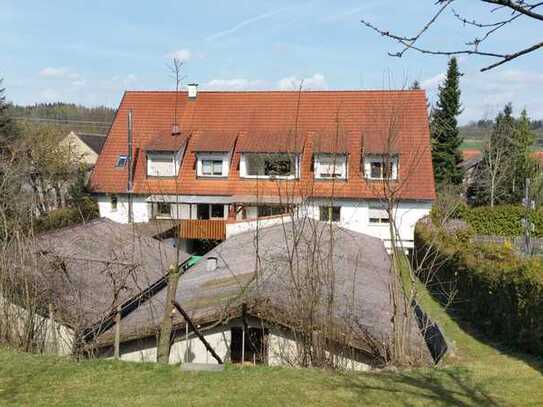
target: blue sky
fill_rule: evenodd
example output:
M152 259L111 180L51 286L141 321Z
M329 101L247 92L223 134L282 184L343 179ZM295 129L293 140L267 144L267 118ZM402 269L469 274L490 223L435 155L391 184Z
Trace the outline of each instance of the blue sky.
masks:
M397 0L335 1L328 0L288 1L206 1L190 2L167 0L143 1L120 1L0 0L0 37L3 45L0 57L0 77L4 78L8 99L20 104L48 101L62 101L93 105L116 106L125 89L172 89L174 85L166 64L173 54L184 60L185 82L198 82L201 89L294 89L302 78L306 89L385 89L401 87L415 79L422 82L432 101L435 97L435 89L446 67L447 57L426 56L411 52L401 59L387 56L387 51L398 50L394 44L363 27L359 21L364 18L391 30L412 35L435 10L435 0L414 0L401 2ZM464 109L461 121L492 117L507 101L512 101L518 111L525 106L532 117L543 118L543 104L540 96L543 90L542 51L487 73L477 72L489 59L474 57L460 59ZM487 42L488 49L509 52L540 39L541 27L527 21L523 21ZM459 25L449 11L423 44L429 47L458 48L473 37L472 31ZM484 21L489 21L489 7L470 0L458 0L456 8Z

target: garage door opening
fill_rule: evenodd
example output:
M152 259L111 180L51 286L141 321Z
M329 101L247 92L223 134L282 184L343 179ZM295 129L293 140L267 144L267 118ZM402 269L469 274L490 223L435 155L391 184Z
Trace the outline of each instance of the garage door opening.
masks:
M230 350L232 363L238 363L247 362L257 364L262 364L267 362L267 344L268 330L266 329L252 327L245 330L240 327L233 327L231 330L231 341Z

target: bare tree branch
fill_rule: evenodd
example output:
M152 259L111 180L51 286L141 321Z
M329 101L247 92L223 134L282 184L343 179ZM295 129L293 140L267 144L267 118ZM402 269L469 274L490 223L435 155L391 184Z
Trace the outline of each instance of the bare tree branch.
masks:
M490 51L481 51L480 46L493 34L516 21L521 17L526 17L543 22L543 14L533 11L538 7L543 6L543 1L530 4L524 1L500 0L479 0L482 2L498 6L493 12L498 9L510 9L511 17L488 23L482 23L473 18L468 18L462 15L457 10L452 10L453 15L464 25L487 31L466 44L470 48L455 50L444 50L432 49L416 45L419 40L436 24L444 12L456 0L439 0L435 3L439 8L417 34L413 36L409 36L393 33L388 30L382 29L365 20L361 20L362 24L381 35L390 38L402 46L401 50L397 52L388 52L388 56L402 57L408 50L412 49L422 54L451 56L456 55L475 55L499 59L499 61L486 66L481 69L482 72L490 70L515 59L535 51L543 47L543 42L539 42L515 52L505 53Z

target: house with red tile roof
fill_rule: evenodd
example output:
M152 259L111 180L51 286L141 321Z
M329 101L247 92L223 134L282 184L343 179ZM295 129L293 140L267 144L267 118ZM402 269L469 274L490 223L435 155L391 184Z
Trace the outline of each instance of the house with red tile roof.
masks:
M125 93L90 180L90 185L97 198L101 216L123 223L168 219L180 224L180 236L187 244L184 249L189 250L191 241L201 239L221 240L259 224L282 222L285 214L302 213L313 218L337 223L343 227L387 240L389 236L389 218L383 207L384 190L393 190L397 199L396 220L401 239L406 247L412 247L415 222L429 213L435 194L425 92L420 90L398 91L199 91L193 86L188 92L129 91Z

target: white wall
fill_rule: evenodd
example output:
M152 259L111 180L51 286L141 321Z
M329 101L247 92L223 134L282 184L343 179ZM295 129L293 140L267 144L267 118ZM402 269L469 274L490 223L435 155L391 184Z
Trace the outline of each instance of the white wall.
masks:
M189 334L186 341L184 331L177 331L175 340L171 348L169 363L203 363L214 364L218 363L206 349L202 342L193 334ZM268 328L268 365L273 366L296 366L296 342L290 334L274 326ZM156 362L157 354L157 337L148 337L143 339L121 344L120 351L120 360L136 362ZM224 362L230 361L231 327L244 327L240 318L201 333ZM357 360L339 356L339 365L345 369L364 370L369 370L370 366ZM249 318L246 324L250 327L262 328L262 323L255 319Z
M100 216L107 218L119 223L128 223L128 195L116 195L117 199L117 210L112 210L111 203L111 199L110 195L102 194L97 196L97 200ZM150 209L149 205L146 201L146 196L132 195L134 223L144 223L149 221L150 215Z
M338 225L354 231L383 239L387 248L389 248L390 232L388 224L369 224L369 215L368 217L370 201L346 200L337 199L333 201L333 206L341 206L341 220ZM399 202L395 217L400 236L405 248L413 248L414 230L417 221L430 213L432 202ZM319 220L319 206L330 206L330 200L313 200L312 203L305 207L309 216Z
M186 342L184 331L177 331L175 340L171 348L169 363L205 363L216 364L218 363L208 351L203 344L194 334L190 333ZM155 337L148 337L141 340L137 340L121 344L120 351L120 358L125 361L142 362L156 362L157 354L157 341ZM228 361L230 356L230 347L231 333L230 329L234 326L243 326L240 319L221 326L216 327L208 331L202 332L206 339L223 361Z
M268 366L297 366L298 354L296 341L290 333L286 331L275 328L270 329L268 339ZM339 368L347 370L368 371L371 367L370 365L359 361L354 358L350 358L343 356L336 356L336 363ZM328 355L331 353L327 352L325 353Z
M43 345L43 351L47 353L52 353L63 356L71 355L75 336L73 330L61 324L53 319L33 313L29 313L25 308L14 304L6 300L0 296L0 311L2 314L2 320L0 323L0 330L14 338L24 338L27 334L27 328L32 318L33 332L34 336L33 341L39 345Z
M338 225L354 231L383 239L387 248L390 237L389 224L369 224L369 203L378 203L378 201L350 200L337 199L333 201L333 206L341 206L341 220ZM430 201L421 202L415 201L404 201L399 203L395 216L400 236L406 248L413 248L414 230L417 221L429 214L432 205ZM123 223L128 223L128 204L127 195L117 195L118 202L116 211L111 211L111 201L109 195L101 194L97 199L100 212L100 216L108 218L116 222ZM247 221L227 225L227 237L235 235L256 228L257 207L246 207ZM134 219L136 223L148 222L151 216L150 203L146 202L146 196L133 195L133 209ZM196 219L197 211L197 204L181 204L172 206L172 217L179 219ZM324 199L315 199L301 207L301 213L306 213L315 219L319 219L319 206L329 206L331 201ZM259 227L268 226L282 222L281 218L258 220ZM240 220L241 214L238 214L238 220Z
M292 217L288 215L284 215L286 216L281 216L270 218L255 219L251 220L239 221L236 223L230 223L226 224L226 238L251 230L256 230L257 226L260 228L280 224L287 223L291 221Z

